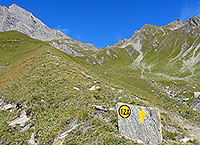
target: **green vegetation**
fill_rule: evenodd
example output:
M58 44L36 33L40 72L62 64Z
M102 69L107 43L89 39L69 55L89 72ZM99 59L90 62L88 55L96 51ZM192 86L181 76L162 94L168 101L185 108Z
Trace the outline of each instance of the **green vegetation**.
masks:
M155 27L146 25L142 28L160 32L151 37L142 31L143 34L146 38L142 49L144 57L140 65L133 63L138 55L135 51L132 56L128 53L127 49L131 49L131 45L124 48L105 48L98 52L99 53L89 50L84 50L76 44L69 45L77 51L87 56L83 57L74 57L49 46L46 42L42 42L38 40L32 39L25 35L14 31L0 33L0 65L5 66L0 71L0 96L6 103L17 104L22 104L22 108L12 108L12 111L0 110L0 140L2 144L27 144L33 132L39 144L52 144L56 138L64 132L69 130L79 123L80 125L69 133L62 144L134 144L134 142L120 135L118 130L117 119L117 115L115 111L105 111L93 109L92 105L104 105L114 109L117 102L122 102L142 106L155 107L161 109L161 118L164 142L172 143L170 142L178 143L177 137L183 135L189 135L190 132L174 120L177 115L196 125L200 122L200 114L197 112L170 97L165 91L166 86L173 90L181 90L179 94L181 99L189 98L188 105L193 104L193 94L189 92L199 90L198 74L187 80L171 80L165 77L157 76L156 73L168 74L170 76L181 77L191 75L187 71L182 73L178 71L182 65L180 60L175 61L171 66L170 60L179 54L181 50L181 43L186 40L191 47L194 40L189 38L185 37L175 46L177 38L182 37L182 33L174 33L169 30L165 30L170 34L162 37L163 32ZM14 127L8 126L9 122L15 119L21 110L25 110L28 115L31 119L24 126L30 125L29 129L23 132L19 132L24 128L18 125ZM161 38L156 49L148 45L153 43L156 38ZM96 65L86 62L88 58L92 58ZM88 90L93 86L99 86L100 88L94 91ZM194 140L191 144L198 144L198 141ZM169 126L176 131L172 131L168 129ZM97 60L101 60L102 64L98 64ZM92 55L96 54L96 60ZM146 67L153 64L151 68ZM55 42L60 43L57 39Z
M26 144L33 132L36 134L39 145L40 144L52 143L55 137L70 128L77 123L82 123L78 130L75 130L71 132L65 141L65 143L78 143L80 144L85 143L90 144L94 142L97 142L105 144L109 143L117 144L122 142L131 144L134 142L131 141L116 135L118 131L116 124L116 112L104 112L96 110L92 108L92 104L103 105L114 108L116 103L112 102L116 98L122 97L122 98L127 98L127 103L134 99L127 97L133 95L123 88L96 76L83 67L77 64L63 53L53 48L47 46L45 47L40 47L31 51L16 61L11 63L7 68L3 69L0 73L0 90L0 94L6 103L25 104L21 109L13 108L13 112L5 111L0 111L1 118L0 121L1 122L0 127L1 128L0 137L3 144L20 144L18 143ZM23 110L29 112L31 120L26 123L26 125L30 124L31 128L24 132L19 131L24 127L18 126L13 128L9 126L7 122L12 121L17 115L20 110ZM100 89L93 91L89 91L89 88L94 85L99 85ZM93 78L88 78L85 74L80 72L79 70L84 71L87 75L91 75ZM108 89L115 86L116 90ZM119 93L118 89L125 90ZM80 89L80 91L73 88L76 87ZM138 102L137 102L139 105L144 105Z
M0 32L0 66L8 65L20 58L26 54L30 52L35 49L45 45L47 44L38 40L36 40L26 36L25 34L20 33L16 31L10 31L8 32Z

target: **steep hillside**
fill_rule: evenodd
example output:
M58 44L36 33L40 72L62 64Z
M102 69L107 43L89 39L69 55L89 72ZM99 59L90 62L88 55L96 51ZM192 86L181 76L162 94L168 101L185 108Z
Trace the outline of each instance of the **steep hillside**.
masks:
M47 45L47 43L33 39L32 39L26 35L22 33L20 33L16 31L10 31L8 32L0 32L0 69L4 68L24 55L28 53L37 48L41 47L45 45Z
M91 144L95 142L104 143L114 142L116 143L125 142L129 143L133 142L117 135L117 127L115 126L117 117L114 111L109 111L109 107L114 107L115 103L112 101L124 95L120 100L131 100L127 97L131 95L131 93L126 91L122 88L99 78L89 72L84 68L74 62L64 54L47 45L34 49L28 53L1 70L0 86L1 108L0 114L1 130L0 136L1 144L27 144L32 134L38 144L48 144L53 143L56 137L58 141L62 141L66 137L65 143L86 143ZM107 105L103 110L93 109L92 105ZM74 130L66 134L62 134L71 129ZM96 89L90 89L95 86L99 87ZM14 34L17 32L8 32ZM110 89L115 87L115 90Z
M115 106L117 102L122 102L146 106L157 107L161 109L161 115L163 127L163 143L175 143L186 136L198 139L198 129L197 122L199 122L200 115L194 111L181 104L174 101L167 96L164 97L169 101L164 101L159 98L152 95L144 96L149 93L142 89L140 95L136 94L134 90L128 91L130 87L127 83L127 89L118 84L118 81L113 81L97 73L90 72L85 68L70 59L71 55L67 55L53 48L47 43L36 48L31 46L28 53L24 50L25 55L20 54L18 59L12 62L5 68L0 71L0 120L0 126L1 130L0 135L0 144L25 144L29 143L48 144L56 143L71 144L124 144L133 143L132 141L123 137L118 133L117 122L117 115L115 111ZM14 32L5 32L4 34L8 33L9 39L16 39L15 34L24 37L21 33ZM26 43L30 41L37 41L26 36L27 40L18 40ZM148 87L152 87L148 82L144 82ZM187 126L181 125L187 121ZM197 143L196 139L191 143ZM38 42L38 44L43 44L43 42ZM155 89L155 93L160 91ZM13 42L9 41L10 46ZM15 35L9 35L12 33ZM8 56L13 54L8 54Z

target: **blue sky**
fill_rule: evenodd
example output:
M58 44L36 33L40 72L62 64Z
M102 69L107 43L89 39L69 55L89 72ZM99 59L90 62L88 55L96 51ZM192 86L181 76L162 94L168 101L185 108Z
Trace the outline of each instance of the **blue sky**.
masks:
M127 39L131 37L135 30L139 30L144 24L152 24L157 26L166 25L172 21L178 19L184 20L185 21L191 17L196 15L200 13L200 0L168 0L164 1L158 0L95 0L1 0L0 5L8 6L14 3L31 12L48 26L53 29L58 29L62 31L72 38L78 40L95 45L98 48L107 46L117 42L121 39Z

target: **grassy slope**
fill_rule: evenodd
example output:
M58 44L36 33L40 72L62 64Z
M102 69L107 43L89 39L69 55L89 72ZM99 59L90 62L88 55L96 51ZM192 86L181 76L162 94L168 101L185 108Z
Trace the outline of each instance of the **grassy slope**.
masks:
M118 135L118 130L116 125L117 121L117 117L115 112L106 112L98 111L92 108L92 104L103 105L111 107L115 107L115 103L112 102L113 99L123 96L119 101L126 102L133 102L143 106L143 103L134 99L134 95L128 92L121 87L100 78L90 73L84 68L77 64L63 53L55 49L48 46L44 46L33 50L16 61L12 63L6 68L0 71L0 96L8 103L21 104L25 103L27 105L19 110L15 109L11 112L7 111L0 111L0 126L1 130L0 135L1 144L27 144L27 141L30 137L32 132L36 133L38 142L40 144L48 144L52 143L55 137L79 122L83 123L78 129L74 131L65 139L65 143L78 144L94 144L92 143L108 144L112 143L117 144L128 143L132 144L133 142ZM31 120L25 124L30 124L31 128L27 131L21 132L19 131L23 128L19 126L13 127L9 127L7 123L8 122L14 119L21 110L25 110L30 113ZM92 85L97 85L101 87L101 89L97 91L90 91L88 90ZM88 78L85 74L76 69L80 69L89 75L93 76L92 78ZM117 89L123 89L124 91L120 93ZM116 90L111 90L110 86L116 88ZM80 91L74 89L73 87L80 88ZM129 96L133 96L130 99ZM5 78L8 73L9 75Z
M0 127L2 130L0 133L0 139L3 144L26 143L30 137L32 132L36 133L36 138L39 144L48 144L52 143L55 137L60 134L69 129L74 125L78 123L83 123L79 128L71 132L65 140L65 144L92 144L96 143L103 144L132 144L133 142L124 138L119 135L117 127L117 118L116 113L111 111L107 112L98 111L90 107L94 104L101 105L105 105L109 107L114 107L117 102L122 102L137 105L156 107L162 109L161 117L163 123L175 126L178 131L174 133L163 128L163 133L164 140L170 141L171 140L175 141L177 135L187 135L187 130L183 129L169 119L170 112L179 114L186 118L191 122L199 122L200 115L196 112L173 100L166 96L169 102L166 102L160 98L165 94L160 93L160 90L154 86L148 80L140 79L140 70L131 70L119 63L107 63L108 68L97 65L92 66L86 64L78 59L59 51L47 45L41 47L35 48L26 55L22 55L17 61L13 61L8 67L0 71L0 96L8 103L25 103L27 107L24 106L21 110L25 110L30 113L31 121L27 122L32 128L22 133L19 131L23 128L19 126L14 128L9 127L7 123L15 118L20 110L15 109L11 112L7 111L0 111ZM87 90L94 85L98 85L101 89L94 91ZM77 68L82 70L88 75L94 76L89 78L84 74L77 70ZM117 59L125 60L127 55L122 55ZM73 87L78 87L80 91L74 89ZM114 99L121 97L115 103ZM131 63L126 60L128 66ZM125 90L121 93L119 89ZM166 110L169 114L164 113ZM107 74L104 73L106 69ZM151 92L153 88L155 91ZM118 62L118 60L113 61Z
M151 106L159 108L168 112L168 114L178 114L190 121L196 123L194 124L199 124L200 120L200 114L197 112L187 107L179 102L172 99L159 87L156 86L150 81L153 80L164 88L164 87L169 86L173 86L173 82L166 78L158 77L148 73L148 71L143 74L146 78L141 79L141 72L137 66L130 68L130 66L132 59L128 54L125 49L115 49L119 52L118 58L110 57L106 54L106 49L98 53L99 60L103 55L106 61L103 64L103 66L97 65L87 65L79 59L74 59L76 62L81 64L94 72L103 78L116 83L122 86L140 98L148 102L147 106ZM188 37L185 37L183 32L178 32L178 29L175 33L169 30L167 34L161 39L161 34L156 34L153 38L148 38L146 35L147 40L145 43L143 50L145 56L142 62L147 64L145 65L156 64L153 68L152 71L157 73L161 72L168 75L177 76L183 77L191 74L186 71L185 73L181 73L176 69L180 70L181 65L180 65L179 61L175 61L174 65L169 67L168 64L171 58L173 58L180 53L182 43L185 41L191 46L194 40ZM181 80L183 81L173 80L179 83L173 88L178 88L182 90L181 93L185 91L188 93L182 95L182 98L187 98L188 96L191 100L187 103L191 103L192 99L190 92L199 90L199 88L192 89L194 85L194 83L198 85L200 83L197 81L200 75L196 75L196 76L192 78L185 81ZM158 51L154 53L155 48L153 49L152 47L148 48L147 42L151 44L156 37L161 40L157 47ZM177 38L183 39L177 42L176 43ZM110 51L112 57L112 54L117 54L114 52ZM164 47L162 47L162 44L168 44ZM149 42L148 39L152 39Z
M186 118L189 122L193 122L197 125L200 121L200 114L189 108L179 102L172 99L159 88L155 86L151 83L151 80L145 79L141 79L140 76L141 72L137 69L130 69L127 65L127 67L123 66L119 63L113 63L114 66L104 67L106 66L95 65L89 66L91 65L87 65L79 60L73 58L76 62L81 64L86 67L90 70L96 73L96 74L102 78L104 78L110 82L114 82L121 86L122 86L139 98L145 101L143 105L145 106L154 107L158 108L162 110L161 112L167 112L167 114L165 113L161 113L161 116L163 120L167 119L165 117L169 118L169 116L167 115L173 116L174 114L178 114L184 118ZM178 134L185 134L186 135L188 133L183 133L188 131L180 129L182 133L178 133L171 132L164 128L163 129L163 133L164 139L169 140L176 140L176 136L178 136ZM173 123L176 128L180 128L180 126L172 121ZM167 79L163 80L162 78L163 83L164 82L168 81ZM159 83L160 79L155 80ZM169 84L172 84L171 80ZM183 84L179 82L178 84ZM134 101L133 103L130 104L134 104Z
M14 61L18 59L29 52L30 52L35 49L44 45L45 45L45 42L42 42L38 40L28 37L22 33L20 33L16 31L11 31L7 32L0 32L0 66L2 66L6 64L8 65Z

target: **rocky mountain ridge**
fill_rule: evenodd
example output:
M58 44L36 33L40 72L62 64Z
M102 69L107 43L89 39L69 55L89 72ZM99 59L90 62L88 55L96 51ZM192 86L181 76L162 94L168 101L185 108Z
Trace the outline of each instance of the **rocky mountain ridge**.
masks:
M33 13L28 12L20 7L14 4L10 6L9 7L9 8L0 6L0 31L5 31L16 30L25 34L33 38L38 39L44 41L49 41L54 39L58 39L69 38L68 36L58 30L52 30L49 28L32 14Z
M33 38L38 39L43 41L62 40L62 44L54 42L50 42L49 44L57 48L58 49L63 51L74 56L82 56L84 55L79 52L78 52L70 47L68 44L76 44L83 49L89 49L94 51L98 51L98 49L92 45L90 44L83 43L79 41L76 41L72 39L60 31L58 30L52 30L48 27L31 13L18 6L15 4L12 5L8 7L10 8L0 6L0 31L5 32L3 31L8 31L15 30L23 33Z

